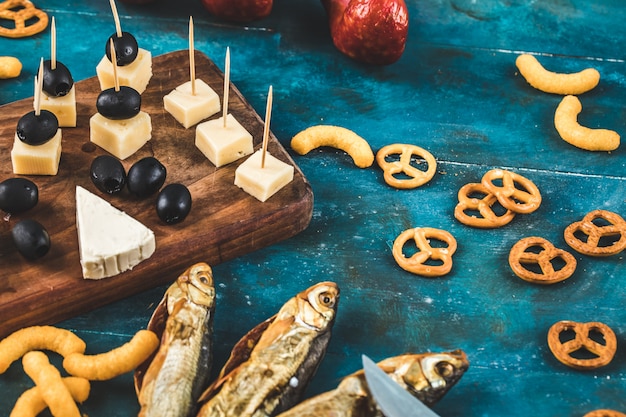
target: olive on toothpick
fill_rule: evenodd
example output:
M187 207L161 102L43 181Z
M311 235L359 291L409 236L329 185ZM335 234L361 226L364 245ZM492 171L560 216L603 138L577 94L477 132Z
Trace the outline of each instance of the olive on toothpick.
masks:
M40 108L40 104L42 91L43 77L43 58L41 58L38 74L35 78L34 105L34 110L21 117L18 121L16 131L17 137L23 142L29 145L40 145L45 143L54 137L58 130L58 120L55 114L47 110Z
M137 57L139 49L138 44L134 36L128 32L122 31L118 13L114 0L110 0L111 7L116 27L116 32L109 37L105 46L105 53L108 59L113 62L109 45L112 40L114 45L116 54L116 62L118 66L124 66L133 62Z
M110 44L110 49L113 59L114 87L103 90L98 96L96 103L96 108L101 115L109 119L115 120L128 119L134 117L140 112L141 104L141 96L138 91L131 87L127 86L120 86L117 74L117 65L115 62L116 52L114 48L114 43L111 39Z
M55 18L52 16L51 25L51 60L45 60L43 64L43 89L50 97L58 97L65 96L72 89L74 82L71 74L68 68L62 63L56 59L56 31Z

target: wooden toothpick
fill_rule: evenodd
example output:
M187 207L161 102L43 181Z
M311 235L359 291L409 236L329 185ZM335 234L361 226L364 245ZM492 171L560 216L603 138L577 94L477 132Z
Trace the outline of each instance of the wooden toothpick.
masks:
M118 13L117 8L115 2L115 0L110 0L110 4L116 28L116 33L118 37L122 37L122 31Z
M38 116L41 114L41 97L43 86L43 64L44 60L43 57L40 60L40 64L37 75L35 78L34 102L34 107L35 115Z
M56 28L54 15L51 20L51 70L55 70L56 68Z
M120 86L117 71L117 61L115 49L113 39L110 39L110 43L111 59L113 71L114 85L115 90L116 92L120 91Z
M191 91L192 95L196 96L195 79L195 64L194 41L194 32L193 19L190 15L189 24L189 51L190 73Z
M272 103L273 98L272 97L272 92L273 90L271 84L268 91L265 120L264 124L263 139L262 149L261 164L261 168L264 168L265 162L265 157L267 152L267 148L269 135Z
M224 79L223 110L223 128L227 128L227 123L228 105L229 97L230 75L230 51L228 46L226 51L225 64Z

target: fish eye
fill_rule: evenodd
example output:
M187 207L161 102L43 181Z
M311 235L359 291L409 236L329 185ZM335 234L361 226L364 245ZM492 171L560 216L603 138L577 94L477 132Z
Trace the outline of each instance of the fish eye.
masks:
M447 362L440 362L436 364L436 369L438 373L438 374L445 378L446 377L452 376L454 373L454 367L451 363Z
M320 303L324 306L331 308L334 306L334 297L330 294L328 292L324 292L324 293L319 294L318 299Z
M200 278L200 282L203 284L208 284L208 278L205 276L201 276Z

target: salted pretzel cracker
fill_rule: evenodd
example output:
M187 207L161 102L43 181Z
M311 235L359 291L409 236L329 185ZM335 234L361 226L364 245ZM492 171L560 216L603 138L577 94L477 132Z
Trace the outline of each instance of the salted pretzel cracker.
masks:
M55 352L65 357L70 354L75 353L84 353L86 346L85 342L71 331L51 326L31 326L16 331L0 341L0 374L4 373L12 363L26 354L27 352L35 350L45 350Z
M20 38L30 36L42 31L48 26L48 15L44 11L37 8L29 0L6 0L0 4L0 20L12 21L11 27L5 27L0 22L0 36L12 38Z
M49 362L48 358L43 352L37 351L32 351L25 354L22 361L25 373L31 378L40 389L42 398L47 405L51 413L55 417L81 417L80 412L68 388L63 382L59 371Z
M548 344L550 349L556 358L563 364L576 369L583 370L589 370L598 368L609 364L613 358L617 349L617 340L615 334L611 328L604 323L598 322L579 323L574 321L564 320L553 324L548 332ZM560 337L562 332L573 331L575 335L573 339L563 342ZM592 358L578 358L575 353L582 350L586 351L594 355ZM604 340L604 344L596 341L589 335L593 333L601 335Z
M409 189L416 188L426 183L432 179L436 171L437 164L433 155L426 150L418 146L409 144L392 144L384 147L379 150L376 155L376 159L377 163L384 173L384 179L387 184L396 188L405 189ZM427 165L426 170L421 170L411 163L414 156L421 158L425 161ZM391 161L392 155L399 155L399 159ZM396 177L397 174L405 174L407 178Z
M10 417L35 417L49 407L42 397L42 390L39 386L35 386L23 392L17 400L9 416ZM74 401L78 403L82 403L87 400L90 392L90 382L84 378L72 377L63 377L62 381L69 391Z
M586 214L581 221L575 222L566 227L564 234L566 243L576 251L585 255L599 257L615 255L626 249L626 221L619 215L613 212L605 210L595 210ZM603 242L609 243L606 246Z
M598 409L590 412L584 415L583 417L626 417L626 414L619 412L615 410L607 409Z
M458 204L455 206L454 215L457 220L466 225L479 228L497 228L508 224L515 216L514 212L507 209L503 214L499 215L492 209L498 202L496 196L488 191L481 183L467 183L458 190ZM481 194L481 198L475 197ZM475 214L471 213L478 213L480 217Z
M577 264L575 257L567 251L557 248L549 241L540 237L533 236L521 239L513 245L510 251L508 260L511 268L518 277L529 282L539 284L553 284L564 280L572 276L575 271ZM563 266L559 269L555 269L553 261L561 259ZM538 267L541 272L535 272L527 267L533 265ZM539 251L533 251L534 247L540 249Z
M304 155L316 148L325 146L339 149L344 151L350 155L355 165L361 168L366 168L371 166L374 161L374 154L368 142L363 138L347 128L331 125L316 125L308 128L296 134L291 141L291 148L300 155Z
M404 230L395 240L392 249L392 253L394 258L400 267L409 272L426 277L438 277L449 273L452 267L452 256L455 252L457 248L457 243L455 239L449 232L439 229L427 227ZM419 251L408 258L404 256L403 249L406 243L411 239L415 242L416 246ZM431 246L431 240L435 240L443 242L448 246L445 247L435 247ZM432 260L439 264L434 264L428 263Z
M148 358L157 348L160 342L155 333L149 330L139 330L130 341L110 351L94 355L85 355L81 353L71 354L65 357L63 361L63 367L70 375L81 377L94 381L108 380L133 370Z
M544 92L565 95L570 94L574 95L586 92L594 88L598 85L600 78L599 72L593 68L588 68L576 73L558 73L546 70L533 54L520 54L516 60L516 65L520 73L526 80L533 87Z
M583 126L579 124L577 118L582 109L582 105L580 101L576 96L568 95L563 98L557 107L554 117L554 125L560 137L565 141L572 145L585 150L592 151L611 151L617 149L620 144L620 136L617 132L607 129L594 129Z
M505 208L519 214L527 214L533 212L538 209L541 203L542 199L539 189L532 181L521 175L513 172L501 169L492 169L483 175L481 182L484 187L491 193L495 195L501 205ZM497 185L500 180L503 185Z

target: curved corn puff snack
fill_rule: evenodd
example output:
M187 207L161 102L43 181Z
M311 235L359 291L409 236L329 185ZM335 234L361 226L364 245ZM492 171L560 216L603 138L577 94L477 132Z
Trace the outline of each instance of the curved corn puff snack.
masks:
M4 373L13 362L26 354L27 352L35 350L43 350L52 351L58 353L64 357L72 353L84 353L86 346L84 341L70 331L52 326L32 326L17 331L8 336L0 342L0 374Z
M63 367L69 374L91 380L107 380L131 371L148 358L157 348L160 342L155 333L149 330L139 330L130 341L119 347L104 353L93 355L85 355L81 353L71 354L65 357L63 363Z
M62 381L61 375L57 368L51 365L47 357L43 352L37 351L32 351L25 354L22 360L25 373L35 382L35 384L39 387L43 401L47 404L53 417L81 417L80 412L68 388Z
M569 95L564 97L558 106L555 112L554 121L555 127L562 139L571 144L579 148L591 151L611 151L617 149L620 144L620 136L617 132L606 129L593 129L586 127L580 125L577 120L578 115L582 110L582 105L576 96Z
M546 70L538 61L535 56L528 54L522 54L517 57L516 61L516 65L522 75L530 85L539 90L549 93L568 95L577 95L588 91L596 87L599 82L600 76L599 72L593 68L588 68L576 73L558 73Z
M316 148L325 146L332 147L342 150L349 154L352 158L356 166L360 168L366 168L372 165L374 161L374 154L368 142L354 132L346 128L330 125L317 125L308 128L300 132L293 137L291 141L291 148L301 156Z
M24 392L23 392L16 402L9 417L34 417L43 411L48 407L42 396L40 387L36 386ZM84 402L88 398L90 391L90 385L89 381L83 378L73 377L66 377L61 379L68 389L74 401L80 403Z

